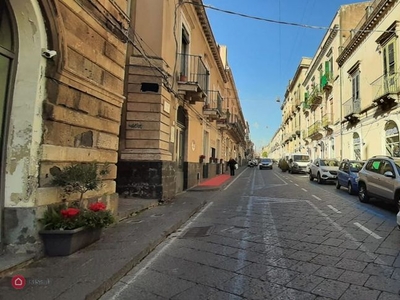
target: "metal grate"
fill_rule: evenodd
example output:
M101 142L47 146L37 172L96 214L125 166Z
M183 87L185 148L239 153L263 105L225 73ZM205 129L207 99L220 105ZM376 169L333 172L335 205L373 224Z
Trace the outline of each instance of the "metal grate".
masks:
M213 226L207 226L205 227L195 227L191 228L188 230L186 232L182 237L183 238L192 238L209 236L211 234Z

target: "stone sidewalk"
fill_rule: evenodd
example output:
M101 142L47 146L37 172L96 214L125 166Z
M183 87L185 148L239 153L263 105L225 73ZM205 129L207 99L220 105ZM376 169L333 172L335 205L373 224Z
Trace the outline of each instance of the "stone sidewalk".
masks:
M46 257L12 273L0 280L0 300L21 299L39 300L56 299L97 299L110 288L145 257L170 234L177 230L193 215L205 205L208 192L204 193L184 193L178 196L174 202L169 203L146 210L135 216L131 216L109 228L105 229L100 240L90 246L67 257ZM11 285L11 278L17 274L25 277L27 282L25 288L21 290L15 290Z

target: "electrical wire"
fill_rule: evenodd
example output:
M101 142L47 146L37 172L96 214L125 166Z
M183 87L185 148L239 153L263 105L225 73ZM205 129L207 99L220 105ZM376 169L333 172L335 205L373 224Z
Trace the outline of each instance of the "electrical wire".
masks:
M214 7L214 6L187 1L182 2L185 3L189 3L193 5L199 6L224 13L242 17L255 20L271 23L290 26L300 27L304 28L320 30L339 31L347 31L356 33L360 31L361 32L367 32L365 33L374 32L379 32L383 33L388 32L392 32L394 31L380 30L366 30L344 29L336 29L325 26L321 26L304 24L300 23L284 21L259 17L227 10Z

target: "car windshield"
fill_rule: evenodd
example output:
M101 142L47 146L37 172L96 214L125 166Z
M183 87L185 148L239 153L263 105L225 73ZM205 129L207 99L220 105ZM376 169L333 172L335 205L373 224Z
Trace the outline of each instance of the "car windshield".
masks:
M363 162L350 162L350 171L353 172L359 172L362 168L365 163Z
M261 162L264 163L270 163L271 161L271 159L262 159Z
M338 167L339 166L339 162L335 160L321 160L320 163L321 166Z
M293 157L293 161L300 162L309 162L310 160L309 156L307 155L294 155Z

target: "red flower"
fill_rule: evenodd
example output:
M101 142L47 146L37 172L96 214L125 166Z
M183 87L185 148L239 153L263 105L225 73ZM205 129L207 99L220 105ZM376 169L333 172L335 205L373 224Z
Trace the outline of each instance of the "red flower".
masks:
M102 211L106 209L106 205L104 203L100 202L95 202L97 203L92 203L89 207L89 209L95 212L100 211Z
M76 208L70 208L62 210L61 209L61 213L63 217L67 218L71 218L75 216L80 213L80 210Z

